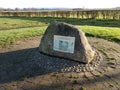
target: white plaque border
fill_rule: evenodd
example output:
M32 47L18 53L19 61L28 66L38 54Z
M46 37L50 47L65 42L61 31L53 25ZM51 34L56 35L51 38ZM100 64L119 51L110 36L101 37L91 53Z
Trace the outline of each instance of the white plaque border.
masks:
M68 36L54 35L53 48L54 51L56 51L68 53L74 53L75 39L75 37ZM61 44L63 48L60 48L60 41L64 43L62 44ZM64 44L64 48L63 46ZM65 46L66 46L66 47L65 48Z

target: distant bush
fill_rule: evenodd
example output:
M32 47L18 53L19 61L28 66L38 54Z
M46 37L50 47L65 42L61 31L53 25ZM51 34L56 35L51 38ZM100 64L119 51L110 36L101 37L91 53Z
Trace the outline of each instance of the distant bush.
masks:
M70 18L77 18L86 19L90 18L95 19L107 19L120 20L120 10L75 10L71 11L30 11L32 12L28 11L2 11L0 12L0 16L19 16L34 17L55 17Z

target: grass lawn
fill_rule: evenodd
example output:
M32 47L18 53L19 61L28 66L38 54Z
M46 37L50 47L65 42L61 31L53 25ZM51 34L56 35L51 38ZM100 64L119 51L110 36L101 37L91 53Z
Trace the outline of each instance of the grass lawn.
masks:
M113 41L120 42L120 28L108 27L92 26L77 26L82 29L82 32L83 30L86 34L87 35L95 37L99 37L102 38Z
M34 18L33 17L33 21L28 19L29 20L24 20L23 18L19 17L0 17L0 30L14 29L19 28L30 27L43 26L48 25L43 22L35 21L34 22Z
M4 30L18 28L34 27L44 26L48 25L51 21L58 21L65 22L75 25L82 25L95 26L110 27L119 27L120 29L120 20L107 20L91 19L85 19L69 18L59 18L43 17L6 17L0 16L0 30Z
M0 46L6 46L10 44L15 42L17 40L24 38L30 37L39 36L43 35L45 30L46 30L47 26L42 26L44 27L38 27L28 28L16 29L10 30L6 30L0 31ZM120 42L120 28L114 28L106 27L90 26L77 26L80 28L87 34L85 35L88 35L96 37L100 37L108 40L112 40L115 41Z
M6 30L0 31L0 46L4 47L5 46L10 45L10 44L15 42L16 41L24 38L31 37L39 36L43 35L44 31L46 30L46 26L42 26L44 27L38 27L28 28L16 29L10 30Z
M118 25L120 24L118 20L109 22L109 24L105 24L104 23L108 22L103 20L102 21L96 20L84 20L80 21L79 19L73 19L57 18L53 18L54 19L52 20L52 18L34 18L20 17L1 17L0 20L0 46L6 46L11 44L12 43L13 43L18 40L29 37L39 36L43 35L43 34L47 27L49 22L52 21L54 20L59 21L63 21L73 24L78 25L76 26L80 28L87 34L85 35L89 35L91 36L103 38L108 40L117 41L115 42L120 42L120 29ZM118 23L116 27L115 26L116 23ZM95 23L97 24L94 24L93 23L93 22ZM93 26L91 26L92 24L93 24ZM17 29L12 29L15 28ZM103 23L104 25L102 25ZM81 23L82 22L84 23ZM108 26L110 27L107 27Z

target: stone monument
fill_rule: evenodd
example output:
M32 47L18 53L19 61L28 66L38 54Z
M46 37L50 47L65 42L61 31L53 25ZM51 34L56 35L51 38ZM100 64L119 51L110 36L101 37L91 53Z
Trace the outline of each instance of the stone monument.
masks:
M41 40L39 47L39 51L42 53L53 56L69 59L76 61L78 61L82 63L87 63L91 62L94 57L95 53L92 49L88 42L88 41L85 35L81 30L74 26L66 23L60 22L51 22L47 29L46 30Z

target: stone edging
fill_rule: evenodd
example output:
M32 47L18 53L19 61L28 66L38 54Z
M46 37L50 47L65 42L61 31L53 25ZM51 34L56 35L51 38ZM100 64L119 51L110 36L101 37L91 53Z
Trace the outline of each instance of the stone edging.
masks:
M39 53L38 57L35 57L37 56L34 57L38 59L35 59L36 64L41 68L43 68L47 73L47 71L50 72L48 71L57 72L66 72L64 73L71 72L78 72L76 73L84 72L88 72L92 71L99 66L100 63L103 59L101 53L95 49L94 48L95 53L95 57L93 61L91 63L87 64L83 64L75 61L63 59L61 58L53 57Z
M103 60L102 56L100 52L94 49L95 53L95 57L91 63L87 64L81 64L74 67L72 67L64 68L62 72L79 72L77 73L82 72L88 72L92 71L99 66L100 62Z

